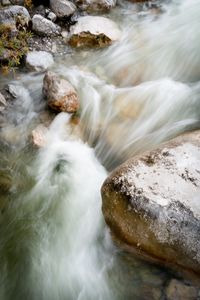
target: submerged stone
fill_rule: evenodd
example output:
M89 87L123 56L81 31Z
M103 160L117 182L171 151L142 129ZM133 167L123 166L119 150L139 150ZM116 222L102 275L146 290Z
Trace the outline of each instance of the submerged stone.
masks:
M45 75L43 82L43 93L45 97L46 97L48 102L48 106L55 111L60 112L65 112L72 113L76 112L79 108L79 101L77 93L71 83L69 82L65 79L61 78L56 74L52 72L47 72Z
M131 159L116 169L107 179L103 185L102 189L103 207L103 213L106 221L114 235L132 249L137 249L142 253L147 254L154 258L170 264L178 265L184 268L200 273L200 242L199 238L200 230L200 149L200 131L195 131L181 136L157 148L157 149Z

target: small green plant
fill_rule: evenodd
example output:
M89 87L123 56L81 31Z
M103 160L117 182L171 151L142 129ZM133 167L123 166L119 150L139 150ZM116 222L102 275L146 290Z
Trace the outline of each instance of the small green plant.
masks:
M4 73L8 73L10 69L11 70L12 70L19 65L23 56L27 53L28 49L28 40L31 36L31 33L26 31L26 29L17 30L11 25L5 24L1 24L0 27L0 67L3 72Z

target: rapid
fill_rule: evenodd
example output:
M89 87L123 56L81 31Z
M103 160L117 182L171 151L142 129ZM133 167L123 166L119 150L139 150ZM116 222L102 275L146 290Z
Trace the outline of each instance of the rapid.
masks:
M155 295L162 297L163 289L170 278L182 276L168 269L144 261L137 257L131 257L114 243L104 222L101 210L101 186L108 174L121 163L133 156L151 148L183 132L200 127L200 0L165 1L162 5L162 12L158 13L146 7L139 13L134 4L123 1L107 16L117 22L122 33L120 41L103 50L79 50L62 56L58 55L52 70L70 81L78 92L81 104L80 115L76 116L78 122L74 125L69 114L63 113L58 114L51 123L45 137L45 146L37 151L30 142L31 131L43 121L50 123L46 113L46 107L42 95L42 81L44 74L19 73L16 78L0 78L0 87L7 83L11 84L16 94L16 100L9 105L5 115L0 117L0 140L1 146L0 177L0 300L91 300L158 299Z

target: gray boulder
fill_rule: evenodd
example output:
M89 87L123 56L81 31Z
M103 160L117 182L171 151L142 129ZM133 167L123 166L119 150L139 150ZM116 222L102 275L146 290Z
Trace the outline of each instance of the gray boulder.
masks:
M50 0L50 4L51 10L55 13L58 18L68 17L72 15L76 11L76 7L71 1L63 0Z
M55 111L60 112L65 112L72 113L76 112L79 108L79 101L77 93L72 85L66 79L60 78L57 74L48 71L45 75L44 77L43 84L43 93L45 97L46 97L48 102L48 106Z
M29 22L31 18L30 17L29 13L26 8L22 6L15 5L8 8L2 9L0 11L0 24L5 24L12 25L16 26L16 23L20 23L23 26L28 25Z
M76 24L71 27L69 35L69 44L74 47L103 47L107 46L111 44L115 41L119 40L120 36L120 31L115 22L109 19L104 17L94 16L85 16L79 18Z
M32 30L39 35L44 36L55 36L60 34L61 30L60 26L59 26L55 24L51 21L45 18L40 15L37 14L33 16L32 21Z
M130 246L131 249L135 249L152 257L170 264L178 265L186 269L200 273L200 240L199 240L200 228L200 131L197 131L185 134L157 148L157 149L131 159L116 169L108 178L103 185L102 189L103 209L103 213L106 221L114 235L121 241Z
M52 54L45 51L32 51L28 53L26 57L26 65L28 69L35 71L44 71L46 70L54 64L54 60Z

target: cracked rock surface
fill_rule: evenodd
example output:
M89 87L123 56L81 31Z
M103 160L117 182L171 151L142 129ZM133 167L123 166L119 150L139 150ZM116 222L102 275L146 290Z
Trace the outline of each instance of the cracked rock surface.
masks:
M116 169L107 179L103 185L102 189L103 209L104 216L106 221L114 235L121 241L130 246L144 252L152 257L168 263L178 265L184 268L200 273L200 240L199 240L200 228L200 131L195 131L183 135L170 141L154 150L138 156L128 161Z

